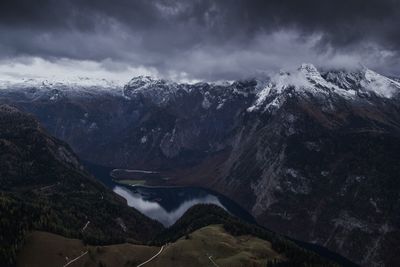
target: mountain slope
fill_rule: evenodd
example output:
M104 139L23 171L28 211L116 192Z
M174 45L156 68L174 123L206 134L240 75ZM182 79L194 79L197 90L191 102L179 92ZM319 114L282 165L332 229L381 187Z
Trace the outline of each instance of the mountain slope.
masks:
M311 241L328 247L366 265L392 265L399 260L397 246L390 245L398 238L399 230L397 208L399 204L399 155L400 143L398 127L391 120L396 117L389 112L385 114L383 110L391 111L386 107L385 109L362 107L356 108L336 105L333 112L321 112L320 100L316 99L293 97L272 114L268 113L258 116L243 127L241 135L228 160L218 167L218 172L224 173L216 183L219 189L225 188L229 195L239 196L260 222L272 229L298 239ZM245 202L246 195L254 195L254 200Z
M33 229L50 231L72 237L81 237L87 242L97 244L120 242L127 239L138 242L147 241L163 228L159 223L153 221L126 205L124 200L115 195L83 170L77 158L66 144L46 134L35 119L9 106L1 105L0 110L0 208L2 216L0 224L1 233L0 238L1 246L0 261L2 266L12 265L17 251L23 241L25 234Z

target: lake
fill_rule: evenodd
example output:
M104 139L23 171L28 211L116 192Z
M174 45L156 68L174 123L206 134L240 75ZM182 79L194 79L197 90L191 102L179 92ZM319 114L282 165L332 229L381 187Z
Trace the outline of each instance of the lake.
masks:
M163 186L157 187L152 187L136 185L132 186L115 183L110 175L113 168L104 167L86 163L85 166L93 175L111 189L117 194L126 199L128 205L135 208L145 215L160 222L166 227L170 226L176 222L189 208L197 204L213 204L221 207L231 214L254 224L255 220L251 215L232 200L218 193L203 188L195 187L167 187Z

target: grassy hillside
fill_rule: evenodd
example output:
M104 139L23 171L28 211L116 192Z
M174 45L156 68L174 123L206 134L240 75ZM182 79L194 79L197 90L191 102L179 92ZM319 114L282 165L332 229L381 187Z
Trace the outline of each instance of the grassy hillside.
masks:
M265 240L249 235L241 235L235 236L227 232L222 225L211 225L199 229L187 235L168 246L162 256L153 262L155 266L212 266L209 256L218 266L265 266L268 261L285 261L285 256L281 253L279 253L272 248L272 244Z
M209 256L220 266L265 266L268 260L284 260L284 257L272 249L270 242L254 237L245 235L241 236L233 236L225 231L221 225L211 225L200 229L164 247L163 251L148 266L172 267L179 266L212 266ZM28 238L26 244L19 254L17 267L61 266L88 251L85 255L70 266L116 266L136 266L150 258L159 251L160 247L125 244L106 246L85 246L81 241L74 239L69 239L56 235L44 232L34 232Z
M282 255L285 260L276 266L335 266L335 264L323 258L319 255L315 253L302 248L297 245L293 242L277 234L256 225L247 223L235 217L233 217L220 207L213 205L196 205L188 210L174 225L166 229L158 235L153 243L157 245L175 241L184 236L189 237L190 233L207 225L220 224L227 233L236 237L244 235L256 237L267 241L271 244L271 248L279 254ZM208 237L212 240L214 237L211 235ZM272 262L270 266L274 266Z
M126 263L137 263L145 261L157 252L159 248L155 247L136 245L127 243L115 245L103 246L94 246L86 245L81 240L66 238L59 235L53 234L46 232L40 232L36 231L28 235L25 245L22 248L18 255L17 266L24 267L63 266L68 262L88 251L89 252L72 266L124 266L131 266Z

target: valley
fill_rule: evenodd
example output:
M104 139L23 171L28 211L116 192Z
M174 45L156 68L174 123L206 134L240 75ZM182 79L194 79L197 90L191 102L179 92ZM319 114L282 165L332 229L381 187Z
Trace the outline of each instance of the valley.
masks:
M304 64L291 73L280 73L263 80L252 79L227 83L204 83L188 84L143 77L134 78L122 88L105 90L85 89L70 90L66 87L49 88L45 86L32 87L8 87L0 91L0 103L10 103L37 117L47 131L69 144L83 161L109 169L107 176L113 169L114 180L119 180L118 192L128 199L132 197L129 186L178 186L207 188L234 200L263 226L288 237L322 246L339 253L360 264L368 264L372 266L389 265L399 260L395 249L384 249L396 242L400 229L396 220L400 188L397 177L399 172L400 128L399 83L365 68L354 72L336 71L320 71L310 64ZM109 186L116 181L106 181L90 170L93 175ZM159 209L159 196L151 201ZM130 203L140 203L141 196ZM178 217L170 221L163 223L171 225ZM53 94L64 96L54 99ZM204 203L219 203L213 200Z
M121 247L127 249L120 251L126 253L139 247L145 257L159 248L158 253L150 259L155 262L162 259L161 252L168 256L159 264L185 263L185 257L178 257L182 248L180 239L190 240L192 233L199 229L200 242L196 237L193 243L183 242L184 246L193 249L186 260L193 261L193 256L200 255L198 246L207 241L206 246L213 248L214 240L202 238L210 234L226 237L239 246L220 252L218 257L209 255L205 260L226 261L230 264L231 258L240 255L239 250L249 252L236 259L251 264L265 263L269 256L265 250L269 249L268 241L274 250L285 256L279 257L279 264L292 264L297 262L301 264L336 266L333 262L310 250L306 250L287 239L237 217L201 198L212 198L219 203L224 203L226 209L238 214L234 209L230 209L233 203L216 196L208 196L206 191L196 188L129 187L122 188L118 185L113 190L105 186L113 183L109 170L105 173L109 179L103 184L88 173L68 145L46 133L34 117L7 105L0 105L0 143L2 151L0 169L0 211L2 215L0 222L1 235L0 262L2 266L48 265L50 261L65 266L78 265L89 256L91 260L88 264L102 264L100 260L108 261L110 257L113 264L127 264L143 259L132 254L132 258L117 259ZM131 200L133 189L144 191L140 194L146 206L160 216L160 203L170 205L173 220L165 222L159 217L153 220L140 212L140 199ZM250 247L246 242L242 243L241 235L253 236L244 240L256 238L251 244L261 244L259 248ZM105 246L111 246L110 252L104 259L96 254ZM203 194L198 202L193 202L193 198L189 191ZM189 205L182 205L181 198L185 199L189 195ZM159 196L154 197L152 190L159 190ZM182 191L168 192L168 188ZM221 244L229 243L229 240L221 240ZM170 249L168 244L178 243ZM184 206L176 210L174 205ZM122 189L128 196L117 191ZM170 227L165 228L158 220ZM217 229L212 225L220 225ZM159 206L154 210L154 204ZM223 246L214 249L221 250ZM201 234L205 226L205 233ZM115 192L125 197L120 197ZM224 231L229 232L227 236Z

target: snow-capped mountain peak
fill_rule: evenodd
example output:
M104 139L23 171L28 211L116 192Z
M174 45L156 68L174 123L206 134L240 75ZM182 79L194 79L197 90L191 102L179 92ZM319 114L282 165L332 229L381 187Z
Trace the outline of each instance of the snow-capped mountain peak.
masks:
M306 91L316 93L323 93L324 91L335 90L341 89L336 85L325 80L315 66L311 64L302 64L297 70L290 72L280 72L279 74L272 77L269 87L273 87L276 92L280 93L284 91L289 88L292 88L297 91Z
M319 73L317 69L313 64L309 63L304 63L297 69L300 71L307 73L312 73L318 75L319 75Z
M139 76L133 78L130 82L125 85L123 90L123 94L126 98L131 99L139 95L147 99L157 105L162 105L170 101L174 96L178 90L184 88L184 86L180 84L163 79L156 79L152 77L148 76Z
M125 85L127 86L135 88L140 88L149 84L157 80L150 76L138 76L133 78Z
M283 71L276 75L272 76L270 80L263 89L258 92L256 100L252 106L248 108L248 111L260 110L261 106L265 110L272 106L275 107L279 107L281 103L285 101L285 95L290 93L292 91L299 93L308 93L321 95L322 94L327 94L334 91L345 95L349 93L334 84L325 80L315 66L311 64L302 64L297 70L289 72Z
M102 94L121 95L122 87L123 83L120 81L116 81L98 78L79 77L63 78L51 77L43 78L9 79L2 77L0 80L0 91L5 94L14 94L18 93L21 97L32 100L39 99L48 99L51 101L57 101L67 96L82 97L91 97L97 94Z
M343 89L348 90L355 90L360 95L374 95L378 97L390 98L400 93L400 83L390 78L384 76L372 70L362 66L361 70L355 71L342 71L344 70L328 71L323 75L326 80L334 84Z
M279 74L272 76L269 82L264 84L262 89L257 91L257 97L255 103L247 110L251 111L258 110L262 107L265 110L272 106L277 108L285 100L285 96L294 92L300 94L310 94L321 97L330 98L336 95L352 100L367 97L372 95L383 98L391 98L400 92L400 83L384 76L364 67L358 71L330 71L321 73L313 64L302 64L297 70L289 72L281 71Z
M384 76L377 73L369 69L365 69L364 72L364 78L361 82L362 87L379 95L383 97L390 98L394 96L395 94L400 92L400 83Z

